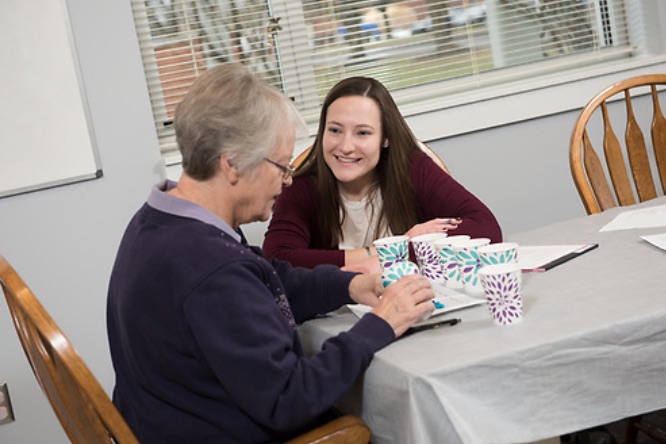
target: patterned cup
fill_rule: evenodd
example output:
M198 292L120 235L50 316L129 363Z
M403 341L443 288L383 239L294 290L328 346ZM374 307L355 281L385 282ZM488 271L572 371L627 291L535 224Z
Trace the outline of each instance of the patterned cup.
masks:
M488 238L473 238L475 239L456 241L451 246L456 255L456 259L463 284L463 288L466 293L473 296L482 296L484 293L478 277L478 272L482 265L478 253L478 248L482 246L489 245L490 241Z
M482 266L493 265L504 263L517 263L518 259L518 244L510 242L505 242L501 243L496 243L481 247L479 247L478 251Z
M421 273L430 280L436 282L444 283L444 276L438 253L434 243L447 237L447 233L430 233L411 238L410 241L413 245L418 265Z
M409 237L402 235L404 236L395 236L382 238L378 239L373 242L377 252L378 258L382 268L390 268L394 263L408 260L409 252L408 245Z
M404 276L410 274L418 274L419 270L418 266L412 262L407 260L405 261L399 261L394 263L390 266L383 269L381 276L381 282L384 288L388 287L390 285L398 280Z
M521 291L522 279L522 273L520 267L515 263L504 263L506 264L491 265L485 266L478 272L487 301L488 308L495 323L499 325L507 325L514 324L521 321L523 316L523 304Z
M458 235L454 236L449 236L443 239L435 241L434 245L438 253L444 281L446 287L454 289L462 289L463 285L462 278L459 271L455 253L451 245L458 241L465 240L469 240L471 236L465 235Z

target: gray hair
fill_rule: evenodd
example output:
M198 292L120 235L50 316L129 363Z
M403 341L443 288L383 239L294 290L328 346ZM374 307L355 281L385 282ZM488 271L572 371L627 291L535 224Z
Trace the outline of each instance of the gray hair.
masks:
M174 122L177 143L182 156L182 168L187 175L197 180L209 180L217 171L218 159L224 154L239 172L252 171L274 148L281 133L290 131L289 124L297 136L307 132L305 124L293 102L282 93L248 71L242 64L232 63L209 69L194 82L184 99L180 102L175 111Z

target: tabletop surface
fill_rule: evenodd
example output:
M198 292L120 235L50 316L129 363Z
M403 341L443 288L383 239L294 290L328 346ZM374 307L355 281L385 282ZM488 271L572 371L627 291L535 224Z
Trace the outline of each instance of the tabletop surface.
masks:
M640 239L640 235L666 232L666 228L636 229L599 233L599 229L622 211L666 203L665 197L635 206L613 209L600 214L579 218L507 237L521 245L541 245L599 243L599 248L546 272L523 274L524 319L516 325L498 326L493 323L485 305L469 308L444 316L461 318L463 322L455 326L425 331L400 339L377 353L370 366L351 392L339 404L343 411L361 415L373 431L373 443L510 443L529 442L559 435L666 407L666 252ZM349 328L357 319L346 307L326 316L301 325L301 336L307 351L316 352L327 338Z

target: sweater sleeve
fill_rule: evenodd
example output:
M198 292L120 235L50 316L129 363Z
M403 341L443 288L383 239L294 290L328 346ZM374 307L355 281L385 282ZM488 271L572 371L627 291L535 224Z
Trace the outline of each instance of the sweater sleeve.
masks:
M419 222L424 222L440 217L460 217L462 222L457 229L448 233L452 235L466 234L474 238L479 237L488 237L493 243L502 241L502 234L500 226L493 213L483 202L435 164L426 154L416 153L412 159L411 166L411 175L418 206Z
M283 283L295 320L299 324L316 316L325 314L337 309L344 304L355 303L349 296L349 286L352 279L357 273L342 271L339 267L325 264L317 266L310 270L302 267L293 267L287 262L274 259L270 262Z
M293 430L307 423L335 404L343 394L349 390L358 376L369 364L375 352L390 343L395 337L388 323L373 314L366 315L349 330L325 342L321 351L310 358L302 355L297 333L288 327L262 277L267 272L254 261L236 261L225 266L200 285L188 299L184 307L185 314L203 356L234 403L256 421L273 430L280 431ZM224 288L224 298L220 293L220 288Z
M290 187L285 188L276 201L272 217L267 230L262 247L267 258L275 258L287 261L293 265L311 268L321 264L331 264L339 267L344 265L344 251L337 249L327 249L322 246L315 231L318 202L315 186L311 179L304 177L297 177Z

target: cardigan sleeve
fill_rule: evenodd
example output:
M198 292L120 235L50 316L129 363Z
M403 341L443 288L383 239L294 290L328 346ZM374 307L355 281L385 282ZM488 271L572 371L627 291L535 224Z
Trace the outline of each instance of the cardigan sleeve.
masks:
M318 213L318 200L316 188L312 180L306 177L296 177L291 186L284 189L276 202L271 220L264 238L263 247L264 255L268 258L275 258L287 261L293 265L311 268L321 264L332 264L340 267L344 265L344 250L325 248L316 232L316 217Z
M321 351L310 357L303 356L296 332L289 328L273 299L264 279L269 278L270 270L258 261L235 260L220 269L199 285L184 303L183 310L196 341L197 351L210 367L235 406L264 426L276 431L290 431L302 426L321 414L340 399L369 364L375 352L392 342L395 337L388 323L371 313L364 316L349 330L327 340ZM334 284L346 282L347 278L340 274L329 270L319 274L322 279ZM316 287L296 289L315 299Z
M502 232L499 224L493 213L483 202L435 164L426 154L416 153L412 159L410 172L418 207L419 223L425 222L439 217L458 217L463 220L456 230L450 232L449 235L457 235L466 234L473 238L480 237L487 237L494 243L502 241Z
M283 283L295 320L299 324L318 315L323 315L338 308L343 304L351 304L355 303L349 295L349 286L352 279L357 273L343 271L338 267L331 265L323 264L312 269L308 269L301 267L294 267L288 262L271 258L270 262Z

